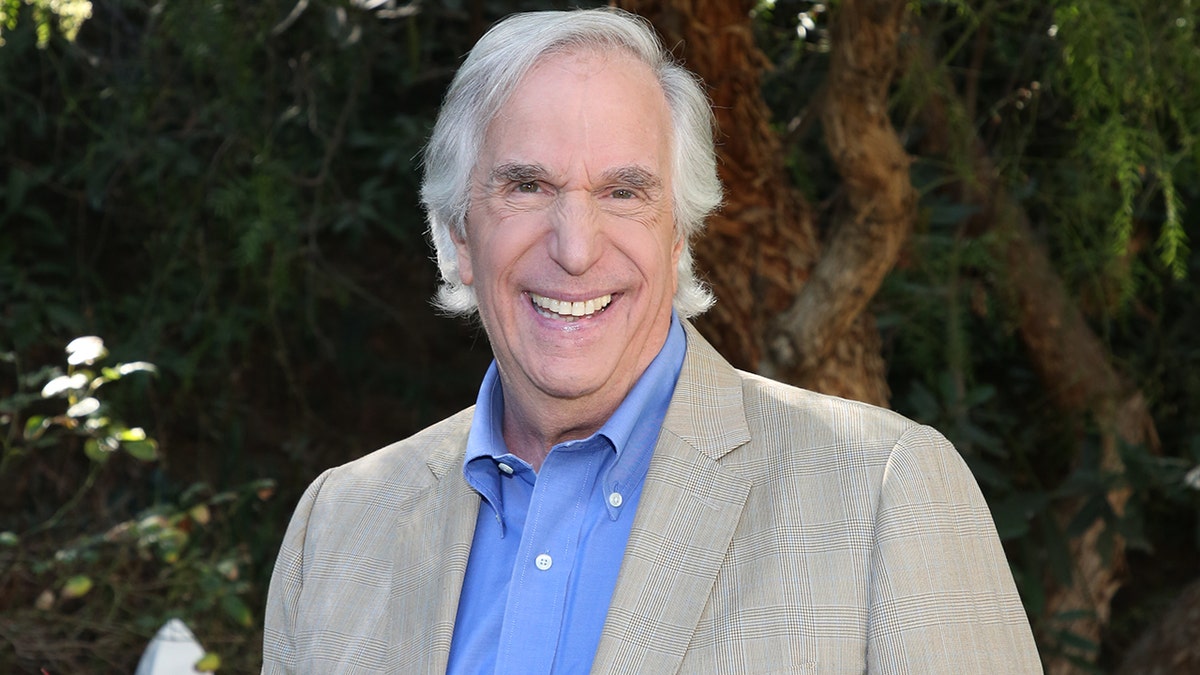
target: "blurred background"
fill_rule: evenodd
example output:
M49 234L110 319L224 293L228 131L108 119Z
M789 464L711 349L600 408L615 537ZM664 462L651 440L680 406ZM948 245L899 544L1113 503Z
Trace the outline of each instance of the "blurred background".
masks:
M488 26L510 12L599 4L522 0L263 0L0 0L0 672L131 673L150 637L171 617L183 618L209 653L203 666L230 673L258 672L266 587L288 517L304 487L325 468L352 460L471 404L491 351L477 326L438 316L429 303L437 281L418 200L420 153L444 90L462 58ZM987 496L1049 672L1200 672L1200 582L1200 256L1189 251L1200 233L1200 49L1192 0L860 0L802 1L666 0L615 3L651 19L675 55L704 78L717 111L720 164L728 201L696 248L699 267L720 301L697 325L736 365L818 390L884 405L945 432L963 454Z

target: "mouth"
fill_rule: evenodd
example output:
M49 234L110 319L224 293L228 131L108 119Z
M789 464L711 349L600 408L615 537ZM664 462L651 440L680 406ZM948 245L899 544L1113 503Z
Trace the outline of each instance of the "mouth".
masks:
M612 303L612 294L607 294L584 301L575 301L561 300L540 295L530 292L528 294L535 309L539 314L548 318L570 322L593 316L605 310Z

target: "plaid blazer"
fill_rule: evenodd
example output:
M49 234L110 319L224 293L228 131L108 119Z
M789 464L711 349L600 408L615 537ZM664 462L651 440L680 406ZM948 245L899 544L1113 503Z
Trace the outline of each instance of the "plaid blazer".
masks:
M1041 663L988 509L960 455L939 433L886 410L813 393L735 370L689 325L687 355L654 452L593 667L593 673L1041 673ZM399 443L322 474L306 491L291 521L271 580L264 638L264 673L444 673L455 617L480 501L460 470L473 410L468 409Z

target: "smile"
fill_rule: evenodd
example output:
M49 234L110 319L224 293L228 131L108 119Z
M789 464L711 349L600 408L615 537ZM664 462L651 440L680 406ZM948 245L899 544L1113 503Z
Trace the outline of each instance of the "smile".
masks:
M611 293L602 296L584 301L569 301L546 297L530 292L529 296L534 306L541 315L551 318L562 319L573 321L580 318L594 315L604 310L612 301Z

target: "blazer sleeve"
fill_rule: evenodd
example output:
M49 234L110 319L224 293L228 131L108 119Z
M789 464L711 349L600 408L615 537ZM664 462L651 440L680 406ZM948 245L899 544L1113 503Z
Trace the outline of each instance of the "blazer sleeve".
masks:
M262 675L292 674L298 672L295 632L304 578L304 552L314 506L321 489L332 472L331 468L317 478L306 490L296 508L287 529L273 572L269 588L265 618Z
M868 619L868 671L872 673L1042 673L1042 668L1033 637L987 505L962 457L945 438L928 426L909 427L895 444L884 470L876 515L875 539L871 556Z

